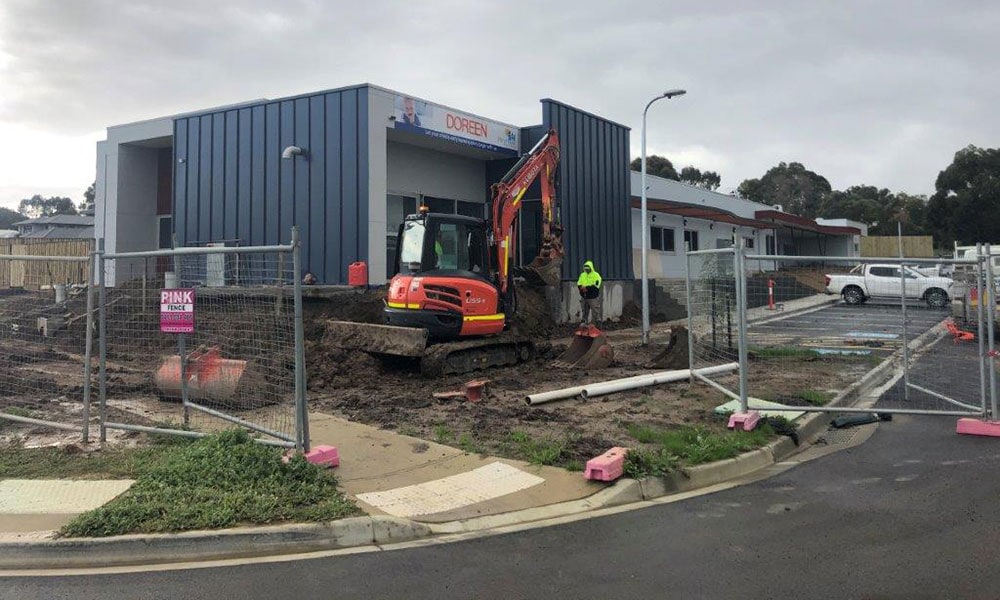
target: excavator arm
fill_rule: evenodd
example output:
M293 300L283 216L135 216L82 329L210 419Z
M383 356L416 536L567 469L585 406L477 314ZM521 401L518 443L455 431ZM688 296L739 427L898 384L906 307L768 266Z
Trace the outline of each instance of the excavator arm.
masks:
M542 236L540 253L526 269L537 274L542 281L549 285L557 285L560 279L563 253L562 238L563 229L559 223L555 205L555 173L559 160L560 149L558 137L554 129L550 129L540 141L512 167L502 179L491 186L493 250L498 270L498 284L501 294L507 295L510 282L511 261L516 254L517 244L515 225L522 206L523 196L536 179L540 179L542 211Z

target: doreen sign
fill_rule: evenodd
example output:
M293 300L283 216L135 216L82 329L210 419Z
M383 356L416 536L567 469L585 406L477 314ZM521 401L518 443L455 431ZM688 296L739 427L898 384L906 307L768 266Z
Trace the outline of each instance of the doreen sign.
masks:
M194 333L195 317L195 289L162 289L161 293L160 314L160 328L162 333Z
M510 156L517 156L520 152L519 130L515 127L486 119L409 97L396 95L395 100L395 129L406 130Z

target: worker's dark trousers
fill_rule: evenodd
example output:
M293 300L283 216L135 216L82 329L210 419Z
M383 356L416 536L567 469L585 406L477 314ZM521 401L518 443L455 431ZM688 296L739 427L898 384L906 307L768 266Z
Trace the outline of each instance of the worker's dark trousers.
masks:
M601 298L599 295L597 298L591 299L581 298L582 313L581 324L600 324L602 319L602 305Z

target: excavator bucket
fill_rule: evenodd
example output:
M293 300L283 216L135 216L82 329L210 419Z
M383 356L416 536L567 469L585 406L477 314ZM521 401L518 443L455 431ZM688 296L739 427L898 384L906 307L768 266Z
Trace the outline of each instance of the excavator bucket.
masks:
M649 366L652 368L669 370L689 368L689 341L687 328L683 326L678 326L671 329L669 340L665 348L656 356L652 360Z
M561 280L561 272L562 258L550 258L536 257L529 265L517 269L516 274L525 278L526 282L532 285L541 286L557 286Z
M215 346L210 348L200 347L188 355L185 375L187 380L188 398L192 401L240 408L251 398L256 400L257 393L265 383L260 375L250 370L246 361L222 358L219 347ZM164 358L154 375L154 382L158 389L161 398L178 400L182 398L181 359L179 355L172 355Z
M585 325L578 328L574 333L571 344L567 350L552 363L555 368L572 369L580 368L585 369L604 368L610 366L614 360L614 352L603 333L596 327L592 325Z
M326 322L326 331L324 342L343 349L358 350L376 354L410 357L421 357L427 347L428 333L426 329L331 320Z

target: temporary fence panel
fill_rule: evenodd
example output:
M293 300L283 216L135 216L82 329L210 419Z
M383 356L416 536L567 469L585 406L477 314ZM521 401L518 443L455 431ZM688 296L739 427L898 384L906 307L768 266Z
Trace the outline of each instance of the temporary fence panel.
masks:
M94 299L86 274L91 272L91 256L71 257L56 257L0 254L0 276L16 273L19 286L0 289L0 437L24 436L51 429L79 431L86 442L89 434L91 376L87 366L90 362L92 334L94 329L93 306Z
M738 361L740 340L739 329L741 291L736 266L737 256L733 248L714 250L686 252L687 270L687 300L689 347L689 361L693 377L734 398L739 398L738 374L728 373L713 376L698 374L697 370Z
M747 306L746 335L749 359L740 365L746 376L746 392L751 408L764 407L781 414L826 410L858 411L847 407L821 408L864 378L877 411L920 414L983 415L984 358L988 345L980 346L979 318L964 299L975 286L975 276L968 281L956 281L940 274L954 262L912 258L851 258L748 255L744 258ZM953 311L967 315L962 319L953 318ZM974 337L953 332L969 331ZM975 273L977 261L970 261Z
M113 254L105 256L103 273L114 271L115 286L101 285L102 365L107 374L101 394L105 426L143 431L154 429L169 433L180 429L204 432L236 425L258 432L277 444L308 448L300 288L297 240L290 246L227 248L186 248L170 251Z

